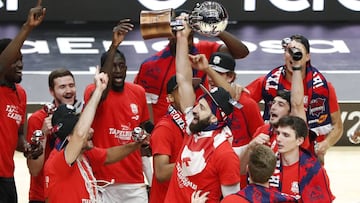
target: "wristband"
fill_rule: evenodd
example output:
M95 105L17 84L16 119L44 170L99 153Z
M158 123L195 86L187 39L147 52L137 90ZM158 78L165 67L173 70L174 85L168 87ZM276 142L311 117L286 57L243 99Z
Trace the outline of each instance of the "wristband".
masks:
M293 72L294 71L301 70L301 67L292 67Z

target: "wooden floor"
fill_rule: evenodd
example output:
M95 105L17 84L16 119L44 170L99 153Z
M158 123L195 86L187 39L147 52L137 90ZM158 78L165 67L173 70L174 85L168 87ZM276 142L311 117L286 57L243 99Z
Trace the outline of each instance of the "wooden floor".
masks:
M325 159L325 167L327 171L330 178L330 182L332 191L336 197L335 203L360 203L360 162L360 145L355 147L332 147L328 152ZM29 175L25 159L21 153L16 153L15 158L16 166L15 175L17 188L19 196L19 203L28 203Z

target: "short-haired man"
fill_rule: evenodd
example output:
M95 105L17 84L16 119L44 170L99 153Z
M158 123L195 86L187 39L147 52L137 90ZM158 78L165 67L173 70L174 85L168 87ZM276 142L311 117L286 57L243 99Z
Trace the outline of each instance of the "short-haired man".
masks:
M251 152L247 168L249 176L250 184L235 194L230 195L224 198L220 203L269 203L267 202L275 203L286 202L288 203L293 202L297 202L295 197L279 192L270 188L269 184L269 180L271 176L274 172L276 165L277 159L270 147L263 145L256 145Z
M49 91L53 98L53 102L36 111L29 117L27 125L27 142L32 143L33 133L38 130L41 130L43 140L41 141L43 152L39 157L30 157L27 159L27 163L31 177L30 182L29 199L29 203L36 202L45 202L44 189L44 184L43 166L55 144L55 138L51 134L52 127L51 122L52 114L55 108L62 104L67 104L77 106L78 111L81 111L81 102L75 105L76 99L76 93L75 80L73 74L68 70L64 68L54 69L49 75L48 78Z
M147 128L146 130L149 134L153 126L149 123L150 118L146 103L145 90L140 86L126 81L126 74L127 70L126 59L124 55L118 48L128 32L132 30L133 26L128 18L119 22L117 26L113 29L113 36L112 43L107 52L103 53L101 59L101 67L100 71L107 73L109 76L109 84L103 95L102 100L99 105L92 126L94 129L94 145L98 147L108 148L109 147L127 144L133 142L132 135L135 128L140 127ZM133 202L135 203L148 202L148 196L143 174L145 173L147 180L151 181L152 175L150 158L142 156L140 149L131 154L120 162L100 167L95 176L96 178L108 181L115 180L115 184L108 186L103 195L105 202ZM92 83L86 87L84 95L84 100L86 104L95 88ZM144 171L143 166L146 166Z
M281 192L299 197L301 197L301 201L305 203L315 202L324 203L332 202L335 198L330 190L329 179L325 169L314 155L308 151L300 147L308 134L309 130L304 120L304 119L294 116L285 116L279 120L279 122L275 125L277 136L277 141L279 156L275 171L270 180L270 186Z

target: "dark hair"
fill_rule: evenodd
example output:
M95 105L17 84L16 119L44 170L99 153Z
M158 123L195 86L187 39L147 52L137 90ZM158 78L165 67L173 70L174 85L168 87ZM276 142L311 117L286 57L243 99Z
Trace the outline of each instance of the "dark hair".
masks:
M100 60L101 64L101 67L103 67L105 63L106 59L108 55L108 52L104 52L101 56L101 62ZM116 49L116 54L117 52L124 61L126 64L126 59L124 54L118 49Z
M299 34L294 34L296 35L292 35L291 38L290 36L291 40L294 40L301 43L302 44L303 44L308 54L309 52L310 54L310 45L308 39L303 36Z
M309 131L308 127L306 123L302 118L295 116L285 116L281 118L280 118L277 124L274 125L275 128L282 127L290 127L294 130L296 134L296 138L300 138L301 137L306 138L306 135L307 137Z
M278 96L282 98L288 102L290 105L291 103L291 99L290 101L291 97L291 92L289 90L283 89L281 90L277 90L277 92L276 96Z
M13 39L7 38L3 38L5 39L0 39L0 55L10 43L12 40Z
M254 147L249 156L248 168L252 181L256 183L266 183L274 172L276 165L276 157L274 153L271 149L271 148L265 145L258 145Z
M61 68L54 70L49 74L48 79L48 84L50 89L53 89L54 87L54 80L57 78L67 76L71 76L75 81L73 74L68 70L64 68Z

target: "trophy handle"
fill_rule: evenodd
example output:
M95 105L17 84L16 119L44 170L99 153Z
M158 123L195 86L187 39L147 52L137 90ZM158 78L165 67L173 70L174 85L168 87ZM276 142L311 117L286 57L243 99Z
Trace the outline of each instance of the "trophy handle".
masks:
M172 30L172 25L170 25L176 23L171 21L173 19L175 15L174 10L170 8L170 9L159 10L155 11L141 11L140 16L140 28L143 39L148 39L164 37L168 38L173 37L175 37Z

